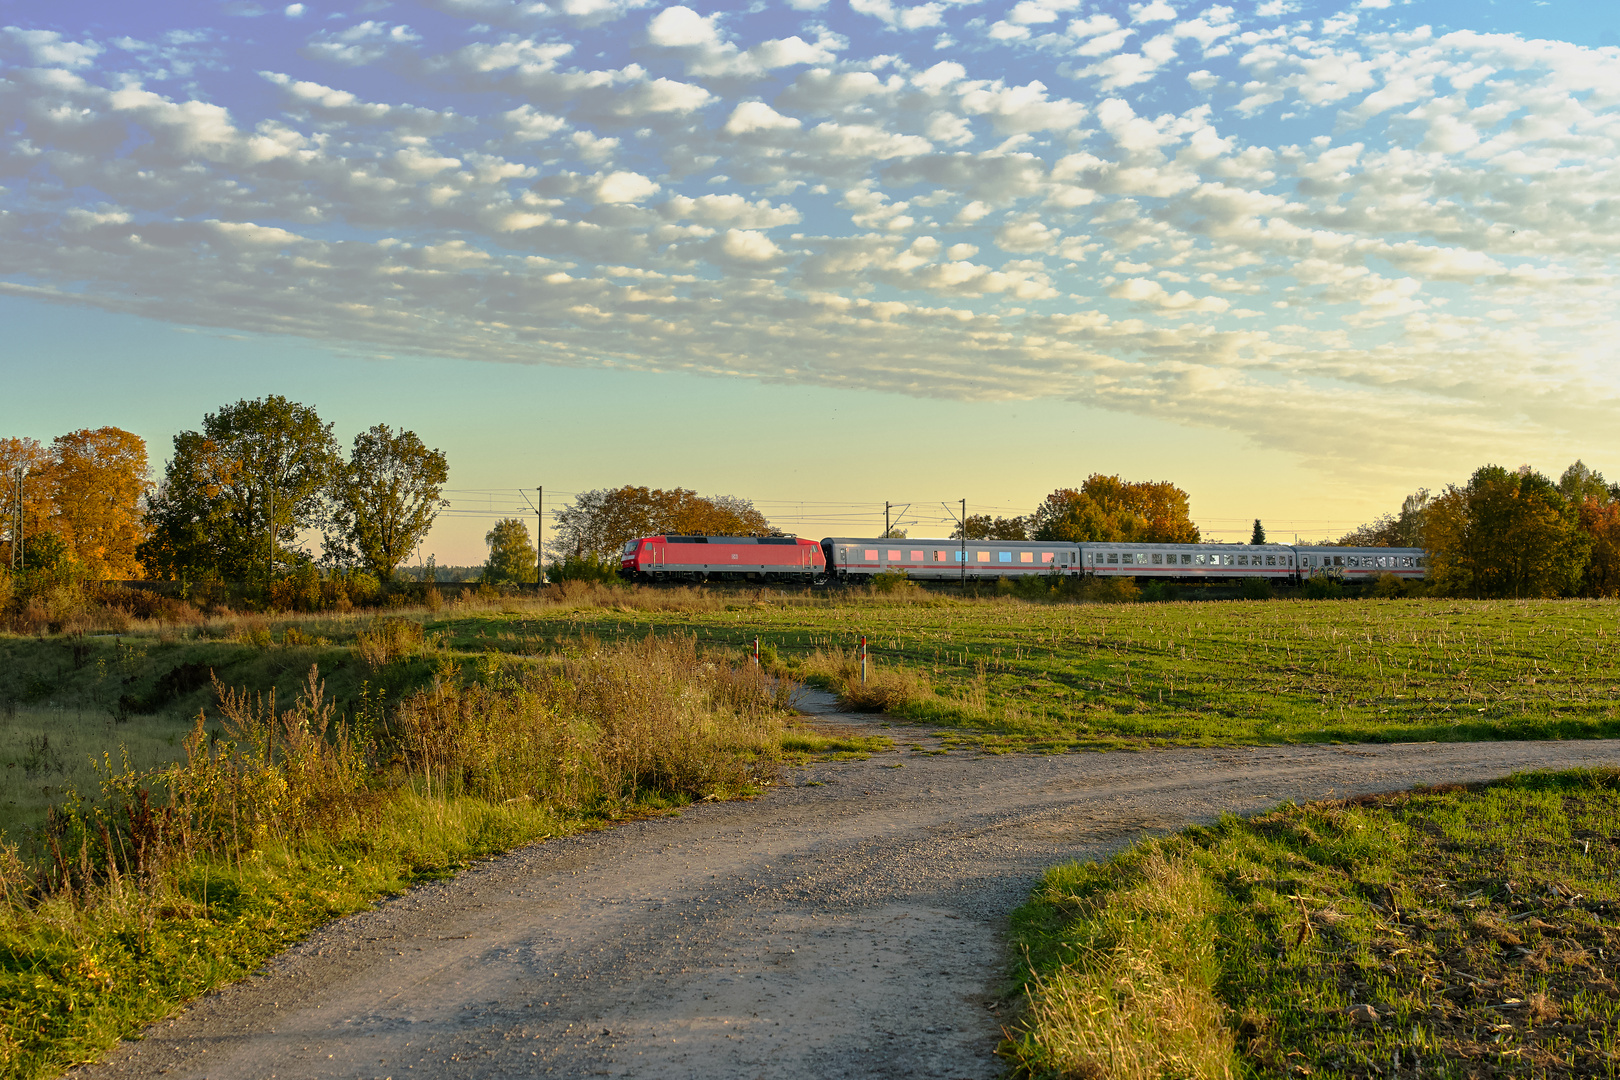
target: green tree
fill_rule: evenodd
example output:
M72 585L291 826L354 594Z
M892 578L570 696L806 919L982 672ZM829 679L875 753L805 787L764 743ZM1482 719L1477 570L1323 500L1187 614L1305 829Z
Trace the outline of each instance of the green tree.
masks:
M1267 543L1267 537L1261 519L1255 519L1249 543L1253 545L1261 545Z
M282 550L294 544L300 531L324 523L333 480L342 468L341 455L328 424L323 424L314 409L276 395L237 402L205 416L201 431L183 431L174 438L174 451L156 495L150 500L146 517L149 537L136 554L151 576L174 579L214 577L230 580L262 580L283 562Z
M1424 533L1425 515L1433 499L1428 489L1421 488L1404 499L1399 515L1384 514L1370 523L1364 524L1333 542L1340 546L1355 546L1420 547L1425 546Z
M518 518L506 518L498 522L485 536L490 551L482 579L487 584L518 583L535 583L538 579L538 557L525 523Z
M1190 503L1187 493L1169 482L1127 482L1116 476L1091 475L1079 490L1061 489L1052 493L1032 515L1033 539L1074 542L1111 540L1168 543L1198 543L1202 535L1190 517Z
M449 475L444 452L428 448L415 433L404 429L396 434L381 423L355 437L350 458L338 476L326 543L326 557L333 562L359 562L383 582L391 581L398 566L429 532L440 508L449 504L440 495Z
M1009 518L999 517L993 518L989 515L969 515L964 523L957 526L951 534L951 539L963 539L965 530L967 540L999 540L1020 541L1029 539L1029 519L1017 516Z
M1526 468L1513 473L1497 465L1477 469L1465 487L1449 486L1425 511L1425 533L1431 560L1430 576L1438 590L1454 595L1485 597L1543 597L1573 594L1579 590L1591 549L1591 539L1580 529L1580 513L1549 478Z

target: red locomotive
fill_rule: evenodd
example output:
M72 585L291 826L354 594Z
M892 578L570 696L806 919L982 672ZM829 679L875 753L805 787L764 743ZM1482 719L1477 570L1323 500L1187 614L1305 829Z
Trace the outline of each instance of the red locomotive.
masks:
M792 536L743 537L676 535L660 535L628 541L622 551L619 575L627 580L644 582L763 581L789 582L802 585L822 582L826 576L826 564L821 546L813 541Z

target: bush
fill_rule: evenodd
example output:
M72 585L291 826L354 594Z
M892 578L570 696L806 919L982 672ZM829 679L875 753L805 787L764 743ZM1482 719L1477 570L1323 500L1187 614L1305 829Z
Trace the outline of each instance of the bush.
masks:
M1305 584L1303 594L1306 599L1318 600L1333 599L1342 599L1344 595L1343 584L1338 579L1324 576L1310 578Z
M1407 595L1407 590L1403 581L1395 575L1390 573L1382 573L1375 576L1370 585L1370 595L1377 598L1399 598Z
M1261 578L1245 578L1241 585L1240 595L1247 600L1264 600L1272 598L1273 592L1270 582Z
M874 594L890 595L912 593L919 591L919 587L912 581L904 569L887 570L872 577L870 587Z
M1079 597L1082 601L1097 603L1123 603L1136 602L1142 598L1142 592L1133 578L1123 577L1094 577L1086 580L1079 588Z
M1141 590L1141 599L1146 602L1171 602L1179 599L1179 590L1175 584L1159 581L1151 581Z
M572 582L611 583L620 580L618 573L619 563L591 556L582 558L574 557L555 562L547 568L547 576L552 583Z

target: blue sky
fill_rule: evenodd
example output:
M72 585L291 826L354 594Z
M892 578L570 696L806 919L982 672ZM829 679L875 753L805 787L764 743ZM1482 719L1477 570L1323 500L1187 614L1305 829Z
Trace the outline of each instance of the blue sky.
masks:
M1095 471L1180 482L1212 535L1264 516L1275 533L1322 536L1392 507L1406 491L1458 479L1485 460L1557 471L1575 457L1618 474L1615 256L1620 135L1620 6L1561 2L1145 3L806 1L723 7L600 0L33 5L0 0L0 362L8 372L0 429L37 437L108 422L145 434L158 461L175 433L223 402L276 391L316 405L344 439L375 421L410 427L451 455L455 506L427 545L444 562L479 562L490 515L523 505L511 489L543 483L553 493L630 482L748 495L785 526L809 534L865 531L888 500L913 506L914 533L935 531L945 500L1013 513Z

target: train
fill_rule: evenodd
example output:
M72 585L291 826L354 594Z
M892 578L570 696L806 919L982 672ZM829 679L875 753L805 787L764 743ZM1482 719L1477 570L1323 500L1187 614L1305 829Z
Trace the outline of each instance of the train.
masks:
M1036 575L1101 578L1128 577L1142 581L1200 582L1229 585L1256 578L1281 587L1301 584L1308 578L1326 576L1352 582L1387 574L1399 579L1422 579L1427 573L1427 555L1421 548L1264 544L1190 544L831 537L818 542L798 537L687 536L666 534L632 539L621 549L620 577L639 582L751 581L816 585L864 583L881 574L901 571L917 581L987 581Z

